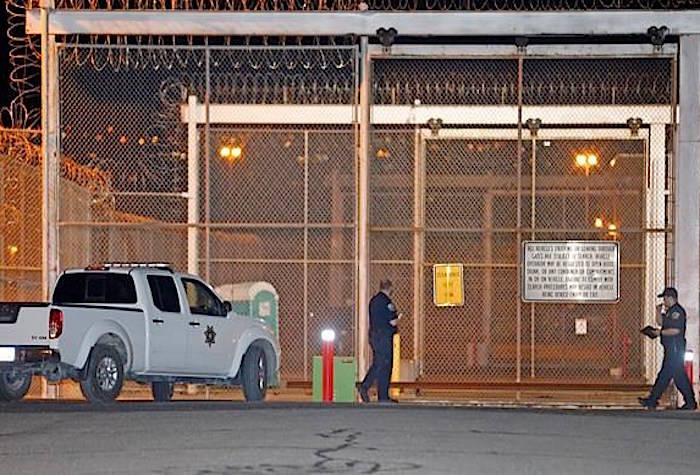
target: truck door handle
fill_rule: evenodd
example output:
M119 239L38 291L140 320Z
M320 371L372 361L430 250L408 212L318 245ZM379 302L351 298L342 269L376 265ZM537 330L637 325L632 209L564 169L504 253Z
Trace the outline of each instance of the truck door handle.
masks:
M164 320L160 319L152 319L153 323L159 324L163 324L164 322Z
M190 320L189 325L193 327L197 327L200 326L200 323L196 321L191 321Z

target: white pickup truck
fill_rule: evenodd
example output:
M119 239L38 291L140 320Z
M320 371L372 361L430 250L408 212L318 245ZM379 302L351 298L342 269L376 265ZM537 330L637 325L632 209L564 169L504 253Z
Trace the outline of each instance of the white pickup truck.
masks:
M268 382L276 379L280 358L279 343L272 330L261 321L231 313L231 303L221 301L211 287L195 276L176 273L166 266L126 264L110 264L66 271L57 280L51 303L0 303L0 400L10 401L21 399L28 391L32 374L44 375L52 382L68 379L77 380L86 399L93 402L112 402L119 394L124 380L129 379L151 384L155 401L171 400L174 383L183 382L242 386L246 401L264 400Z

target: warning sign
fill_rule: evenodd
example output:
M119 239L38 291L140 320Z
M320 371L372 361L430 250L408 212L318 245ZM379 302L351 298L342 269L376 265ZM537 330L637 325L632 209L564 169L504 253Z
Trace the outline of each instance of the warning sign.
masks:
M616 302L619 298L619 243L615 241L523 241L522 287L523 301L546 301L591 303L598 302Z
M434 304L439 307L448 306L461 306L464 304L463 287L463 264L435 264L433 267L433 288Z

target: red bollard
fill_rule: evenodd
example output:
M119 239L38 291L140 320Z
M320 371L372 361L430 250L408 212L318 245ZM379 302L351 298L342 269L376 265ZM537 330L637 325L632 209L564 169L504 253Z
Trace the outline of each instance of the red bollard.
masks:
M335 332L330 329L322 330L321 336L322 340L322 402L333 402L333 380L334 346Z
M694 354L693 350L686 350L684 357L684 362L685 370L690 382L691 386L693 385L693 368Z

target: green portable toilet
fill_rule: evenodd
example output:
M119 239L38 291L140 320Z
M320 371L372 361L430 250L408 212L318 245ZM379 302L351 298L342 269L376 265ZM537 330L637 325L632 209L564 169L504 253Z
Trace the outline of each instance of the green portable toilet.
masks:
M231 302L234 313L262 320L272 329L275 335L279 338L278 305L279 298L275 289L270 283L261 281L255 282L248 282L236 284L228 284L215 288L216 291L223 299Z
M215 289L218 295L223 299L231 302L233 312L237 314L257 319L263 320L273 332L279 341L279 322L278 317L279 301L279 297L275 289L270 283L262 281L256 282L247 282L235 284L227 284L220 286ZM272 387L279 385L279 375L277 375L276 380L271 382Z

